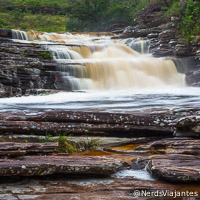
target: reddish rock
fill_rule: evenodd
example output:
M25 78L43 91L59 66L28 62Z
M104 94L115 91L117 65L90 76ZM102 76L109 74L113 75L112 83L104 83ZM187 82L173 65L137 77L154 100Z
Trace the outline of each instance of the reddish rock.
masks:
M41 154L39 155L43 154L48 155L46 154L54 153L56 148L58 148L58 144L56 143L23 143L5 142L1 142L0 145L0 157L18 157L24 155Z
M196 155L200 155L200 140L188 139L172 139L168 140L160 140L149 143L146 145L140 145L139 147L135 148L134 152L141 153L145 153L145 154L149 153L154 154L181 154Z
M56 174L62 174L91 175L109 175L114 173L119 170L128 165L126 162L118 160L114 158L110 157L103 157L93 156L95 157L90 156L86 157L82 156L26 156L18 160L6 159L0 159L0 176L40 176Z
M171 155L167 155L157 156L152 158L148 163L146 167L149 172L154 176L169 182L176 182L181 183L181 182L185 183L192 182L200 182L200 160L199 156L180 155L178 154Z
M106 135L115 135L124 136L123 134L134 136L141 136L146 135L150 136L155 135L163 136L163 135L167 136L172 135L173 131L169 124L174 120L174 116L167 113L158 114L125 114L103 113L96 112L62 111L51 111L47 112L40 112L38 115L21 113L14 114L10 113L0 113L0 132L5 134L6 133L24 133L28 134L32 133L37 134L44 134L47 132L55 135L61 132L70 132L70 134L77 134Z

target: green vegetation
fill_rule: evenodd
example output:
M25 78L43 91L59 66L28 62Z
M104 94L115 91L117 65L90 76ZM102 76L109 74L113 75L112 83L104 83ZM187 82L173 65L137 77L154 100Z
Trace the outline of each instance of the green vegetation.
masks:
M67 4L67 0L12 0L0 0L0 28L24 29L51 32L65 32L66 17L68 2Z
M71 0L73 1L69 1L69 10L72 10L71 11L68 16L67 24L66 25L66 29L72 31L103 31L107 29L112 25L117 23L118 24L133 24L133 16L134 18L133 11L133 1L127 0L123 1L117 0Z
M69 154L78 152L87 151L94 151L98 150L99 144L98 140L92 139L88 139L88 141L82 142L75 142L71 141L69 137L60 135L58 138L58 147L57 151L61 153L69 153Z
M198 1L189 0L186 6L186 8L183 13L179 26L179 32L186 37L186 42L188 42L191 40L192 36L199 36L200 34L200 2Z
M54 136L53 138L51 134L46 134L46 136L41 138L40 136L39 140L41 143L52 142L58 142L58 148L55 149L55 152L62 153L69 153L69 154L81 152L86 151L94 151L98 150L99 146L100 146L99 143L98 139L89 139L89 138L85 141L76 142L71 139L70 136L65 136L69 134L68 133L64 134L59 134L59 136L55 138Z
M122 0L49 0L0 0L0 27L4 28L25 29L51 32L80 31L103 31L108 30L113 25L133 25L135 16L137 16L137 12L146 7L152 8L155 4L159 4L161 10L164 11L164 18L168 19L173 16L177 18L178 34L182 34L186 39L187 43L193 36L199 35L200 31L200 20L199 16L200 10L200 0Z
M50 52L46 51L42 52L37 52L37 53L41 58L48 59L52 59L52 56Z

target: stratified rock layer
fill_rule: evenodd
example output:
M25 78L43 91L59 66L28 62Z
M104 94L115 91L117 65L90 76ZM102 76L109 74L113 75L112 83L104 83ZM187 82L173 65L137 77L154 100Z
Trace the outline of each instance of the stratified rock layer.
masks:
M146 165L146 169L154 176L160 179L171 182L179 182L177 183L186 182L200 182L200 157L199 159L200 151L200 140L190 139L167 139L151 142L145 145L141 145L132 152L148 155L150 156L143 156L133 160L133 166L135 169L140 168L144 168Z
M100 157L96 156L94 157L90 156L86 157L72 156L26 156L18 160L4 159L0 159L0 176L40 176L57 174L86 175L108 175L112 174L126 166L129 166L125 162L115 159L111 157Z
M155 157L151 160L148 163L146 167L149 172L154 176L167 181L180 183L181 182L200 182L200 161L199 156L195 156L183 155L173 154L175 155L166 155Z

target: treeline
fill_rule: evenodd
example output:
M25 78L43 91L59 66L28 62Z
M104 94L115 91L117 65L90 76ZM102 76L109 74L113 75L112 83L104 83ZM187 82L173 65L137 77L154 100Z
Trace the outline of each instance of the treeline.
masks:
M123 0L125 1L119 0L73 0L69 2L69 9L67 25L66 24L67 29L71 30L72 31L100 31L107 30L110 26L114 24L125 25L130 25L134 23L134 13L135 9L134 4L140 1Z

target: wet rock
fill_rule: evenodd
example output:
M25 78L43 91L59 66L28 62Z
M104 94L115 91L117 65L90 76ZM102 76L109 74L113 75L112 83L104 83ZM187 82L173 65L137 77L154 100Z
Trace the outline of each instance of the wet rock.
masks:
M137 37L135 38L140 37L146 37L149 33L150 35L151 31L150 29L142 28L137 26L133 27L129 26L130 27L126 27L125 30L124 30L122 35L126 38L127 37Z
M19 133L24 133L28 134L32 133L39 134L44 134L47 132L55 135L59 132L70 132L70 134L80 135L84 134L95 135L120 136L120 137L129 136L142 136L146 135L151 136L157 135L158 136L163 136L172 135L173 131L169 123L173 121L174 117L163 113L159 115L159 118L157 114L124 114L106 113L90 112L56 111L51 111L47 112L41 112L37 115L18 113L20 114L2 113L0 115L0 132L5 134L10 132Z
M151 39L154 38L158 38L158 33L151 33L147 35L147 38Z
M181 183L181 182L185 183L194 182L200 182L200 172L199 174L200 168L200 161L199 156L195 156L183 155L175 154L173 155L167 155L157 156L151 159L148 163L146 167L149 172L154 176L167 181L173 182L177 182Z
M40 176L56 174L60 174L87 175L85 174L92 175L90 174L97 175L108 175L112 174L126 166L128 166L128 164L124 162L111 157L97 157L99 156L94 157L90 156L86 157L72 156L33 156L25 156L19 160L4 159L4 160L0 159L0 176Z
M180 56L188 56L189 54L189 47L187 45L177 44L175 47L175 55Z
M45 155L49 154L54 153L56 148L58 148L58 144L56 143L23 143L5 142L1 142L0 145L0 157L18 157L24 155L40 154L40 155L44 154Z
M165 30L160 33L159 35L159 39L162 41L169 41L167 40L171 39L175 37L175 30L169 29L170 30Z
M170 139L166 140L160 140L149 143L146 145L141 145L136 148L135 148L134 152L149 154L147 153L156 154L179 154L196 155L200 155L200 140L188 139Z
M10 29L6 29L0 28L0 37L7 38L12 38L12 31Z
M0 131L2 134L15 133L33 134L42 135L46 134L46 132L50 133L55 136L59 133L65 132L63 133L69 132L74 135L84 135L84 134L96 136L115 136L126 137L130 136L134 137L153 136L172 136L174 129L175 123L171 123L177 120L189 116L198 114L198 109L191 109L185 110L177 109L172 112L158 113L147 113L143 114L139 113L130 114L104 113L97 112L67 111L48 111L40 112L36 115L35 113L31 114L31 113L26 114L21 112L17 113L1 112L0 115Z
M61 91L50 89L26 89L25 96L34 95L45 95L54 94L59 92Z
M51 54L46 49L45 51L43 46L38 44L24 43L19 43L12 40L8 40L0 37L0 65L1 69L0 76L0 84L3 84L1 88L8 86L10 91L11 87L13 91L20 89L22 94L28 94L27 90L40 89L45 89L68 90L72 90L71 86L66 84L66 83L62 78L62 73L56 68L63 65L53 62ZM2 97L20 96L16 92L4 92L7 90L5 87L5 91L3 89L1 96ZM0 28L0 33L2 30Z
M196 115L192 116L190 116L184 117L174 121L173 124L176 128L176 129L174 133L175 136L189 136L189 137L191 136L200 137L200 116Z
M200 87L200 70L193 70L195 71L190 71L186 73L186 79L185 77L187 85L191 86Z
M140 180L132 178L114 179L103 178L95 179L87 178L89 179L81 178L72 180L68 180L67 177L62 176L62 177L44 179L40 178L35 178L26 180L22 179L22 181L14 183L0 184L0 193L6 195L15 196L19 199L24 198L29 199L29 197L35 197L36 200L64 200L69 199L73 200L104 199L108 200L113 199L120 200L139 199L137 198L146 200L152 198L150 199L155 199L155 196L151 197L134 197L134 191L137 190L146 192L167 191L173 191L182 192L187 191L192 192L196 192L194 197L198 198L198 194L200 191L199 185L190 185L164 183L163 181L148 181ZM172 196L168 196L161 199L168 199L173 198L173 194ZM185 196L183 196L179 199L181 199Z
M7 86L3 84L0 83L0 98L5 97L17 96L21 96L22 94L22 92L21 88L11 87L13 86Z

